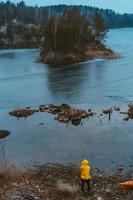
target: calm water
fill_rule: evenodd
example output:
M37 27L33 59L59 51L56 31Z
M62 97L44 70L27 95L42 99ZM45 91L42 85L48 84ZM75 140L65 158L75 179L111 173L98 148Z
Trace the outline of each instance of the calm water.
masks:
M7 129L11 131L11 135L6 140L6 145L9 156L17 165L26 166L32 166L36 164L51 162L57 163L80 162L81 159L88 158L93 165L103 168L112 168L121 165L133 165L133 121L124 122L121 115L114 113L110 122L107 117L100 117L96 116L90 119L84 120L82 126L75 127L75 126L61 124L54 120L54 116L42 113L36 114L26 119L17 119L8 115L8 112L16 108L20 108L30 106L36 107L40 104L51 103L57 104L62 103L68 103L81 108L91 108L99 113L103 110L101 109L112 106L120 106L122 110L126 110L128 102L133 102L133 45L132 41L133 35L133 29L115 29L110 31L107 43L109 47L121 54L122 58L115 60L99 60L77 64L67 66L55 67L37 63L36 59L38 55L38 50L0 50L0 129ZM45 122L43 126L37 125L41 122Z

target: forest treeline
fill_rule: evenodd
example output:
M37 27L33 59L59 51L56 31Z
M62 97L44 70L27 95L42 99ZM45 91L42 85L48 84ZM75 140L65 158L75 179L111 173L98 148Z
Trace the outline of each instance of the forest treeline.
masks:
M108 29L104 20L104 19L98 10L93 17L92 25L85 16L81 14L79 10L75 8L70 8L65 10L62 16L58 16L50 18L41 28L42 32L42 39L40 57L39 61L45 63L58 65L61 64L67 64L89 60L96 58L100 58L113 59L117 57L115 53L110 49L106 48L105 42Z
M10 1L6 1L8 2L0 2L0 26L1 26L8 21L12 20L16 18L21 21L25 24L32 23L38 25L43 23L53 16L61 16L64 12L67 9L74 8L79 9L80 13L86 17L89 21L91 24L92 19L93 19L96 12L100 12L109 28L116 28L129 27L133 27L133 14L121 14L117 13L112 10L108 9L99 9L94 7L86 6L68 6L64 5L50 6L45 7L31 6L27 6L24 1L18 2L20 3L15 4Z
M68 9L64 11L63 16L57 17L52 18L47 21L42 28L42 35L44 39L42 43L43 53L44 51L44 56L56 54L57 57L58 52L60 55L66 53L82 54L83 53L89 48L93 46L94 50L94 46L99 49L104 48L104 43L106 35L108 31L108 28L107 28L103 18L99 12L96 12L93 21L93 26L89 23L86 17L80 14L79 10L75 9Z

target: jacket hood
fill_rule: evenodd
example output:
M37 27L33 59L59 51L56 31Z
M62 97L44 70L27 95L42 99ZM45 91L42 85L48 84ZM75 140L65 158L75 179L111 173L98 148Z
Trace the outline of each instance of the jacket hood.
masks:
M83 160L82 161L82 165L89 165L89 161L85 159Z

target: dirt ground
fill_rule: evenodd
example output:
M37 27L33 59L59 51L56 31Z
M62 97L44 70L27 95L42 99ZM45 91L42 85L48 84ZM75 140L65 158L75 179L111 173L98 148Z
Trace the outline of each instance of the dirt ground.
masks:
M91 191L87 192L87 188L85 188L86 192L82 193L80 189L79 167L75 165L64 166L60 165L50 164L51 165L46 165L39 167L33 170L29 169L24 171L15 169L5 170L1 171L0 176L0 200L133 200L133 190L128 190L124 191L118 188L118 183L123 181L128 180L127 174L130 174L122 168L117 169L116 172L111 175L105 175L105 173L95 169L92 170Z

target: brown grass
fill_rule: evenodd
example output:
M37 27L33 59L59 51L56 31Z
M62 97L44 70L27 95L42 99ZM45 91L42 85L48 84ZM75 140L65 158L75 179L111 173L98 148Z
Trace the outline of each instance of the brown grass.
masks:
M4 186L4 184L8 184L14 180L15 178L15 171L13 167L9 161L6 161L0 168L0 187Z

